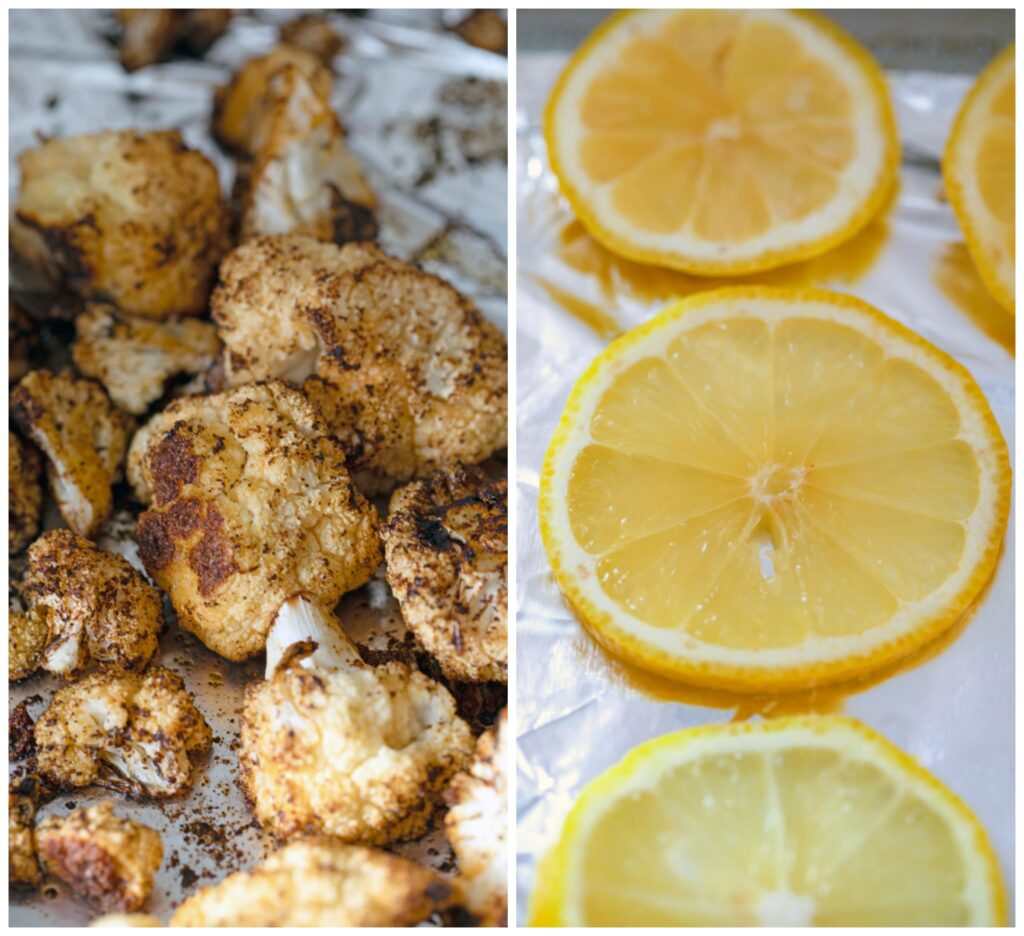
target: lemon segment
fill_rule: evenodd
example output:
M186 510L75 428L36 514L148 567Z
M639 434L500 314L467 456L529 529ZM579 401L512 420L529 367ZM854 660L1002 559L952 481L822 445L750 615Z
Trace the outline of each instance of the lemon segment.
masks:
M604 246L632 259L702 274L751 273L819 254L855 234L879 210L895 179L899 146L883 74L867 53L828 20L811 14L780 11L688 11L634 11L614 16L582 45L565 69L549 101L544 124L551 163L579 219Z
M541 862L531 904L532 925L604 926L715 925L996 925L1006 921L1006 899L998 864L985 832L966 806L915 762L862 724L843 717L817 716L705 727L678 732L643 744L584 789L565 823L559 843Z
M943 176L949 199L965 236L969 252L988 291L1008 312L1015 311L1015 49L1012 44L986 67L967 96L955 122L943 159Z
M739 287L691 296L609 345L576 384L544 462L540 495L541 533L559 585L588 628L608 648L643 668L695 684L736 691L788 691L861 676L923 646L956 620L992 575L1008 515L1011 478L1007 449L986 401L970 375L947 355L859 300L824 291Z

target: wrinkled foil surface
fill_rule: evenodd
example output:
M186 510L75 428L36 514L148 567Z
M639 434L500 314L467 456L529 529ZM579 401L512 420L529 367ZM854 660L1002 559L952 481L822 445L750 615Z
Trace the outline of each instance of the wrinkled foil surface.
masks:
M474 299L487 316L506 329L507 169L507 66L505 57L473 48L448 30L466 11L383 11L361 18L332 14L329 21L349 42L336 61L332 102L380 200L381 244L386 251L443 276ZM181 129L186 142L216 161L225 193L231 190L234 163L214 144L208 130L213 91L244 61L276 45L278 25L304 11L238 13L229 30L201 60L180 58L126 74L118 63L112 37L117 34L112 12L74 11L12 11L10 18L10 193L17 193L17 153L35 144L37 135L60 136L109 129ZM236 752L244 684L262 676L262 662L230 665L172 624L162 639L158 662L181 674L214 731L213 754L199 766L195 786L187 796L164 803L127 801L96 787L61 796L40 810L41 817L111 798L117 812L155 828L164 840L164 859L146 909L166 922L176 905L198 888L258 863L272 846L256 823L236 777ZM337 612L356 642L382 652L404 642L406 632L396 603L380 572L369 585L345 596ZM40 894L11 894L10 925L85 926L97 913L62 885L48 886ZM141 569L134 540L135 514L121 508L106 528L99 545L126 555ZM451 853L438 823L423 840L395 849L449 873L453 868ZM60 681L38 675L11 689L10 706L31 698L30 713L38 718ZM68 363L67 348L48 348L54 366ZM46 526L61 526L51 504ZM19 576L18 564L12 561L11 580Z
M690 694L664 682L646 679L612 660L587 636L559 594L540 539L537 518L538 478L544 455L574 381L612 337L649 319L673 298L725 283L657 270L618 259L585 234L560 194L546 157L540 115L566 56L558 52L519 55L517 74L517 585L517 912L524 922L539 858L557 839L562 821L584 785L642 742L680 728L794 711L842 711L878 730L945 782L973 809L992 837L1008 887L1014 882L1014 570L1013 516L995 577L965 626L954 628L952 643L880 683L846 696L825 693L796 703ZM861 297L945 350L971 371L990 403L1013 455L1014 444L1014 320L987 296L969 260L958 225L942 193L939 159L956 113L973 77L892 71L888 76L898 119L903 156L898 190L890 206L856 238L823 256L744 281L779 285L822 286Z

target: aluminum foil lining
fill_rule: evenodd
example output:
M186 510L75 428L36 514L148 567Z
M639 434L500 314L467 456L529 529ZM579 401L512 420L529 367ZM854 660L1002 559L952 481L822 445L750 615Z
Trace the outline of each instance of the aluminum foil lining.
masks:
M541 543L537 521L538 478L543 456L574 381L611 337L644 321L673 298L723 283L650 268L615 258L584 233L560 194L546 157L539 117L566 57L563 53L520 54L517 69L517 613L517 913L524 920L538 859L557 838L564 817L583 786L641 742L679 728L785 711L785 704L703 696L698 700L673 686L640 677L606 656L583 631L560 596ZM887 209L853 240L816 259L748 279L754 283L822 286L859 296L910 327L955 357L972 372L991 404L1012 452L1014 445L1014 321L987 296L967 255L961 233L943 194L938 158L972 76L893 71L888 78L898 117L903 155L898 191ZM823 695L812 703L818 710L841 710L877 729L944 781L972 807L991 835L1009 887L1014 882L1014 545L1013 518L994 581L953 641L930 659L847 698Z
M465 10L374 12L363 18L331 13L330 22L349 42L335 61L334 105L381 201L381 243L386 251L443 276L472 297L492 321L506 329L507 169L507 59L469 46L448 30ZM203 59L177 59L126 74L117 62L112 11L19 11L10 14L10 193L17 193L16 155L42 136L60 136L109 129L179 128L187 142L217 162L225 192L231 191L234 164L215 145L208 130L213 91L244 61L276 45L278 24L304 11L241 13ZM160 831L165 857L146 909L166 921L178 903L198 888L261 861L270 845L258 827L236 778L236 752L243 686L262 675L261 664L229 665L172 624L162 641L158 662L182 674L214 732L214 749L189 796L165 804L125 801L111 794L119 811ZM407 635L396 603L379 573L377 580L344 598L338 612L356 642L384 651ZM33 895L11 893L10 925L85 926L97 913L60 884ZM449 873L454 865L450 850L437 824L427 837L396 849ZM111 520L100 543L139 564L132 512L124 507ZM38 676L11 689L10 706L29 698L33 717L43 710L58 681ZM42 817L108 798L103 790L92 788L58 798L41 810ZM51 359L66 364L68 350L52 346Z

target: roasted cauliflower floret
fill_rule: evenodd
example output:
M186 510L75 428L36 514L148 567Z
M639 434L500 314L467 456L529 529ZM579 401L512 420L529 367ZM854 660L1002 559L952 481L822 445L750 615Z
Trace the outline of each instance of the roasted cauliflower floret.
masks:
M197 55L202 55L226 30L234 13L229 10L204 9L196 10L137 8L116 10L116 15L123 28L120 46L120 59L125 70L131 72L162 60L178 45Z
M268 641L268 680L247 686L242 725L240 763L243 783L263 827L279 837L324 833L351 842L382 844L416 837L424 831L449 779L468 761L473 742L469 727L456 715L455 702L444 687L400 662L374 667L365 665L331 613L307 599L297 598L283 604Z
M49 636L48 614L45 608L33 607L26 611L9 609L9 680L13 682L26 678L37 672L40 667Z
M91 380L75 379L67 373L56 375L45 369L30 372L16 387L11 398L11 415L18 427L46 456L50 488L63 518L77 534L93 538L113 510L112 484L121 478L132 418L113 407L101 387Z
M142 414L163 395L168 380L178 375L198 375L211 367L218 355L219 345L215 327L209 323L190 318L159 322L119 313L111 306L93 303L76 320L76 338L73 348L73 361L80 372L101 381L115 405L133 414Z
M162 927L163 925L159 919L151 915L143 913L111 913L94 918L89 924L91 928L104 928L108 927L125 928L152 927Z
M9 792L9 886L34 887L41 883L42 877L38 863L34 833L35 805L30 797Z
M13 555L21 551L38 534L43 507L42 470L42 461L37 450L9 431L9 449L8 453L9 471L9 553Z
M152 892L155 873L162 861L163 849L159 833L133 820L119 817L114 813L112 803L105 801L94 806L76 809L65 817L51 816L41 822L36 831L38 854L44 869L69 885L75 893L93 902L103 911L131 912L140 908Z
M507 614L508 610L507 555L507 481L490 481L481 469L458 466L398 490L391 498L389 517L383 529L388 582L402 608L403 618L422 646L437 659L446 677L457 682L507 681Z
M8 378L10 383L15 383L27 374L31 368L31 360L37 344L36 330L29 315L18 303L9 298L9 335L8 348L9 370Z
M38 231L67 286L84 297L109 300L125 312L155 318L204 312L216 267L228 247L229 214L221 195L216 168L205 156L186 147L177 131L146 132L108 131L103 133L50 140L20 155L21 187L16 204L16 223Z
M193 765L190 756L207 752L211 745L211 731L179 676L157 665L142 675L112 671L96 672L57 691L35 726L38 769L43 776L61 787L70 788L99 784L131 796L169 797L187 790L192 781Z
M331 26L323 14L311 14L292 19L280 26L279 35L281 43L293 46L306 51L317 57L325 67L331 68L334 59L345 46L345 41Z
M478 9L473 11L456 25L454 31L470 45L499 54L507 54L507 23L498 10L492 9Z
M305 72L289 64L271 77L264 134L252 169L243 187L242 241L263 234L300 233L320 240L340 243L376 239L375 195L365 179L358 158L345 146L343 130L326 97L321 96Z
M250 872L238 872L186 899L169 922L172 927L214 927L231 926L276 927L290 926L349 927L412 926L454 903L455 895L452 883L426 867L377 849L343 844L329 838L313 838L288 844Z
M342 594L365 583L382 560L376 510L351 486L341 448L328 435L318 413L300 393L279 382L243 387L227 393L175 401L158 415L137 444L146 448L133 459L146 490L152 491L154 505L140 517L137 532L141 558L152 579L170 595L181 625L227 659L242 660L262 652L268 630L281 603L293 594L307 594L333 607Z
M311 53L293 45L281 44L267 54L249 60L236 73L228 84L217 89L214 96L212 133L221 145L243 157L254 157L265 132L264 128L271 97L271 78L287 64L298 68L311 83L319 96L329 100L332 82L331 72Z
M44 610L48 627L48 636L41 660L42 668L65 677L77 675L93 660L124 670L141 671L157 651L159 633L164 624L161 595L122 556L99 549L93 543L66 530L54 530L43 535L29 549L29 564L22 591L33 611Z
M473 303L439 278L390 257L373 245L350 243L341 248L296 235L260 237L235 250L223 263L211 306L225 347L225 378L230 386L274 377L297 383L321 410L330 429L345 448L356 483L366 492L390 491L400 482L427 475L452 461L478 462L505 444L507 423L507 373L505 340L496 327L483 318Z
M450 808L445 818L446 833L458 858L460 878L466 895L466 907L480 919L482 926L506 926L508 913L506 832L508 821L508 805L506 779L507 763L507 717L503 710L495 727L480 737L474 761L468 771L457 775L445 795Z

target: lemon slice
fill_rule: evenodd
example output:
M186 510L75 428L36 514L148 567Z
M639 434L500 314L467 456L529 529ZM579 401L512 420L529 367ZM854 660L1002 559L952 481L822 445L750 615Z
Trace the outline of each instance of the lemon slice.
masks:
M999 925L1006 920L1006 899L996 858L984 830L967 807L935 778L876 733L849 718L814 716L689 729L644 743L585 788L564 825L558 845L541 861L531 905L532 926L788 925Z
M541 475L539 525L561 591L601 643L640 667L695 684L736 691L785 691L861 676L918 648L956 621L992 574L1008 517L1011 477L1007 449L987 402L967 371L935 347L858 299L824 291L739 287L692 295L611 344L576 383L548 451Z
M866 51L825 18L807 13L779 11L659 11L619 13L593 34L571 59L551 95L544 122L551 164L578 218L603 245L627 258L701 274L752 273L817 255L856 234L881 207L896 177L899 141L882 72Z
M1015 302L1015 47L1011 45L986 67L968 95L957 117L943 158L943 174L948 196L965 236L970 254L989 292L1005 308L1013 314Z

